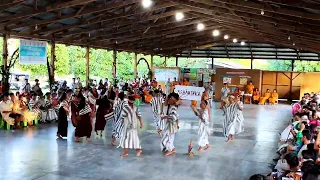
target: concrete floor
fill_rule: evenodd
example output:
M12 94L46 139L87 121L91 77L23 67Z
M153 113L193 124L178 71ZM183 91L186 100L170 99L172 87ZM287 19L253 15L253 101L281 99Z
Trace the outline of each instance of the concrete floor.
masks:
M47 124L14 131L0 130L0 179L11 180L19 179L24 180L35 179L48 180L107 179L114 180L131 179L144 180L148 179L163 180L191 180L195 179L226 180L247 180L253 173L266 174L270 172L270 164L275 155L276 146L279 139L278 134L288 123L291 118L290 112L290 106L286 105L267 106L245 105L244 113L245 121L245 132L239 135L233 143L225 143L226 138L222 135L222 124L223 118L221 110L216 108L220 105L216 103L212 111L213 128L214 132L209 138L212 148L209 152L198 153L193 157L188 157L186 153L190 139L196 141L198 125L197 119L187 105L179 107L180 119L180 130L176 136L175 145L177 149L177 154L169 157L164 157L160 151L160 137L155 133L151 110L148 105L143 106L142 110L145 127L140 133L140 137L143 149L143 157L136 158L134 151L130 151L129 157L121 160L122 149L110 146L111 124L107 125L106 135L100 139L93 134L91 143L73 143L73 137L74 129L70 123L69 127L69 135L68 140L56 140L56 124ZM198 146L194 144L194 152Z

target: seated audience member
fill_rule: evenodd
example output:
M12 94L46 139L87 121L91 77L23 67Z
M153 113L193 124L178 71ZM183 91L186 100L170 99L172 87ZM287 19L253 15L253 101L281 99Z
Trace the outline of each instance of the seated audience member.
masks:
M40 117L41 113L40 109L39 108L39 103L37 99L37 94L33 93L35 94L32 94L32 96L29 102L29 109L36 114L36 117Z
M281 177L288 177L288 173L289 174L297 178L300 177L298 180L300 180L301 176L301 172L299 168L299 161L297 156L292 153L288 153L290 154L285 155L284 159L280 159L275 167L275 168L277 171L277 177L281 179Z
M246 86L246 94L250 94L252 96L246 96L244 100L245 100L246 103L250 102L251 99L253 94L254 86L252 81L249 81L247 85Z
M316 158L315 157L316 154L314 150L306 150L302 151L302 157L300 161L301 163L301 171L304 172L308 171L308 170L312 169L313 166L314 168Z
M275 88L271 94L271 97L267 100L269 100L269 103L274 104L276 104L278 101L278 94L276 89Z
M236 97L240 95L241 93L240 87L237 86L233 93L234 96Z
M253 99L253 104L259 104L260 97L260 93L258 88L256 88L253 90L253 94L252 101Z
M18 123L20 122L22 117L21 114L19 114L13 111L12 106L13 108L13 104L10 101L8 97L9 96L6 92L5 94L4 92L2 101L0 103L0 109L2 117L8 124L13 125L15 129L20 127Z
M185 86L189 86L190 84L188 80L186 79L188 78L184 78L182 84L180 85Z
M14 93L10 93L9 95L10 97L9 101L11 102L9 103L13 103L12 104L16 101Z
M311 168L303 173L303 175L302 179L305 180L319 180L320 178L320 165L318 164L316 165L315 165Z
M260 98L260 100L259 104L264 105L269 98L270 98L271 94L269 89L268 88L264 94L264 96Z

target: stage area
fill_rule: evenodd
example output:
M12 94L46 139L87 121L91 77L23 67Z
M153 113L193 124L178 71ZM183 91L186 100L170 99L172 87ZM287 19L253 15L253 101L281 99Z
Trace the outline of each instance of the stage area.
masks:
M244 114L245 132L236 137L234 142L226 143L222 133L223 112L216 108L220 106L217 102L212 110L213 132L209 139L212 149L208 152L197 153L193 158L186 155L188 144L191 139L195 142L193 152L197 149L196 141L197 137L198 123L197 119L187 105L179 107L180 121L180 130L177 134L175 144L178 154L165 158L160 151L160 137L156 134L150 105L143 105L142 110L145 128L139 133L142 143L143 152L142 157L135 157L135 151L130 151L127 158L121 160L120 155L123 149L110 146L111 134L111 123L108 123L105 137L99 138L92 134L92 142L75 143L73 139L74 127L69 123L69 135L68 140L56 140L55 134L57 129L56 124L49 124L13 131L0 130L0 163L0 179L11 180L21 179L26 180L36 179L47 180L80 180L84 179L119 180L135 179L140 180L152 179L157 180L231 180L247 180L252 174L268 174L271 170L269 166L275 156L275 152L279 138L278 133L283 130L291 118L291 109L289 105L262 106L254 105L245 105Z

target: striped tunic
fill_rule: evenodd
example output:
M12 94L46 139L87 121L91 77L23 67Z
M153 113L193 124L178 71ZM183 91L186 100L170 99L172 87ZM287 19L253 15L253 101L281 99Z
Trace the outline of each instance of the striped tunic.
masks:
M165 120L162 120L161 117L162 109L162 105L164 102L164 100L162 96L156 96L154 97L153 97L150 103L151 103L151 105L153 113L154 121L156 125L157 129L164 130L166 124Z
M123 111L122 115L123 127L124 125L121 135L120 142L119 146L123 148L136 149L141 149L140 140L139 141L138 130L138 117L141 117L141 114L138 108L134 106L132 107L128 105L125 105Z
M34 100L32 98L29 102L29 107L32 112L36 113L36 114L38 117L41 113L40 108L39 110L38 105L35 105L38 103L37 100Z
M91 109L88 103L86 103L84 108L82 108L79 112L79 116L84 115L90 113L91 113Z
M174 150L175 148L174 144L175 134L178 130L178 126L177 122L179 118L179 117L177 113L177 107L171 105L168 110L168 118L166 121L166 126L164 135L161 140L161 151L165 152Z
M57 115L55 111L56 110L50 107L52 104L52 100L45 99L45 106L47 110L47 111L42 112L42 121L51 121L56 120L58 119Z
M244 119L242 111L238 107L238 103L241 109L243 108L243 104L240 100L239 102L236 102L229 105L225 105L223 111L224 109L225 114L225 118L223 124L223 132L226 138L227 137L230 135L233 135L238 134L244 131L243 123Z
M127 106L128 106L128 102L126 100L118 102L117 107L116 105L114 112L113 127L113 131L112 133L114 138L119 139L121 137L121 133L123 130L122 116L124 107Z

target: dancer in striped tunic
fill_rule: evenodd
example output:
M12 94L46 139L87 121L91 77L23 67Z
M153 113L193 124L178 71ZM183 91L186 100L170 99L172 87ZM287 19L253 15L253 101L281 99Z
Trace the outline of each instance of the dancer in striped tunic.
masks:
M134 106L134 98L133 96L129 96L129 100L127 105L124 106L122 118L124 128L123 126L122 134L120 139L120 143L119 147L124 148L124 151L121 157L125 157L128 156L128 149L136 149L136 155L139 156L141 155L142 151L138 134L138 122L139 120L140 128L143 128L143 122L142 124L141 114L138 108Z
M80 142L80 138L82 137L86 137L86 141L90 141L91 134L92 128L91 120L90 119L91 109L89 105L86 101L84 96L80 93L78 95L79 99L80 97L80 102L78 106L79 111L77 119L77 124L75 132L75 140L76 142Z
M177 152L174 146L174 141L175 135L179 128L179 117L177 113L177 111L179 100L179 95L175 93L171 93L168 97L167 103L170 105L167 116L163 116L162 119L166 119L166 127L164 131L164 135L161 140L161 149L165 154L167 156Z
M115 108L114 113L114 117L112 127L113 127L112 138L112 145L116 146L115 145L115 143L116 139L120 139L123 129L122 116L124 107L128 104L127 100L123 98L125 98L125 96L123 92L120 92L118 96L119 100L117 106Z
M200 107L202 109L196 109L196 107L191 105L191 107L194 112L199 118L199 122L198 139L198 143L199 147L198 150L199 152L203 150L203 147L205 147L205 150L209 150L210 148L208 139L210 132L209 123L209 115L207 107L208 103L205 99L204 101L201 102Z
M50 122L56 120L58 119L56 118L58 118L54 108L53 109L52 104L51 93L47 92L49 93L46 93L45 106L46 104L46 113L43 113L42 118L43 119L45 119L45 121Z
M244 119L242 111L243 109L243 103L231 95L228 99L229 100L229 104L225 104L223 107L223 110L225 114L225 117L223 125L223 132L226 138L227 136L228 138L227 142L234 140L234 135L238 134L244 131L243 123Z
M161 118L161 114L163 114L163 105L164 101L163 97L159 91L160 90L156 90L152 93L153 95L153 97L150 103L152 108L154 121L156 125L158 134L161 136L161 133L164 129L166 124L165 120L162 120Z
M68 123L68 117L70 109L70 105L69 100L71 96L72 90L67 90L67 92L63 92L63 93L60 98L60 105L58 113L58 124L57 137L60 139L64 138L62 137L67 137Z

